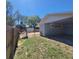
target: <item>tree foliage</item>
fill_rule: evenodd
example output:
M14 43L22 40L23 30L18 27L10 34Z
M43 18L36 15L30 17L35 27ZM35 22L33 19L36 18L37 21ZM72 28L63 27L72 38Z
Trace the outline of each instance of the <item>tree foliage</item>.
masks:
M26 16L22 16L22 22L25 24L29 24L27 23L28 21L28 17Z
M31 25L35 25L36 26L41 20L39 16L25 16L21 15L19 11L16 11L13 15L13 7L10 2L7 1L6 4L6 23L9 25L14 25L16 23L20 24L20 22L22 22L26 25L33 26Z
M19 11L16 11L14 15L14 18L17 23L20 24L21 19L22 21L22 16Z
M13 8L10 2L7 1L6 4L6 24L13 26L14 25L13 14Z
M31 28L33 24L35 26L42 20L38 17L40 16L27 16L29 17L25 17L24 22L30 26Z
M10 2L7 1L6 4L6 12L7 16L12 16L13 12L11 11L13 11L13 7Z

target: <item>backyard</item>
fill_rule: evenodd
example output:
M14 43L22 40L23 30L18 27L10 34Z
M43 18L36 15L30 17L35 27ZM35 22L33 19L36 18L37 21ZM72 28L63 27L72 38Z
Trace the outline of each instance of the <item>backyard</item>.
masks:
M20 39L18 42L18 47L15 54L14 59L73 59L72 56L73 58L73 53L72 46L70 46L66 44L59 42L60 41L51 40L47 38L40 36L39 33L31 33L27 35L29 36L28 39Z

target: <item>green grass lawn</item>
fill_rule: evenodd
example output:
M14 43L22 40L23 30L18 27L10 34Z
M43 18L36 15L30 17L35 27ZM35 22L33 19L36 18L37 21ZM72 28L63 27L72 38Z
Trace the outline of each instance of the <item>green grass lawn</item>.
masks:
M72 47L64 44L65 43L61 43L53 40L49 40L46 38L38 36L38 38L36 35L35 37L27 38L29 39L24 39L20 40L20 42L18 44L22 43L20 44L22 45L19 45L17 49L15 54L14 59L73 59L72 56Z

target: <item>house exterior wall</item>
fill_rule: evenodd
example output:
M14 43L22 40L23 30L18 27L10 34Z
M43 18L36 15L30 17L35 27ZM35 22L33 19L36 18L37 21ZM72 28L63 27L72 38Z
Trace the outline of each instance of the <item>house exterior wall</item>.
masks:
M55 15L53 14L48 15L43 18L43 20L40 22L40 32L43 36L48 36L48 35L50 36L50 35L58 35L58 34L68 34L68 35L72 35L73 34L73 14L72 13L68 13L68 14L55 14ZM52 24L53 26L49 25ZM58 25L57 24L58 24ZM57 25L57 26L56 25Z
M40 35L45 36L45 24L41 24L43 25L40 25L39 32L40 30Z
M60 21L60 20L72 17L71 15L69 16L70 15L65 16L61 15L63 16L54 16L50 15L52 16L48 16L43 19L40 23L41 24L53 22Z
M59 21L55 23L51 22L52 23L47 23L41 24L40 29L42 30L40 31L43 35L44 36L49 36L61 34L73 35L73 18L66 18L68 19L63 19L60 23ZM65 21L66 20L68 21Z
M45 23L47 23L59 21L63 19L65 19L70 17L72 16L66 16L68 17L64 16L49 16L46 21Z

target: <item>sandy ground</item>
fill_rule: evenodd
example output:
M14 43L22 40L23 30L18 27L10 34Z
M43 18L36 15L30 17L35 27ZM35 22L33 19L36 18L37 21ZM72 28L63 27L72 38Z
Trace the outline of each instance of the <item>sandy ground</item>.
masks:
M28 38L30 38L36 36L40 36L40 32L30 32L32 33L27 33ZM20 34L20 38L26 37L26 33L24 32ZM24 41L25 40L20 40L18 44L18 46L22 45Z
M30 38L34 36L35 35L36 36L40 36L40 32L30 32L32 33L27 33L28 38ZM20 38L26 37L26 32L24 32L20 34Z
M40 32L30 32L32 33L28 33L28 36L29 38L35 36L40 36Z

